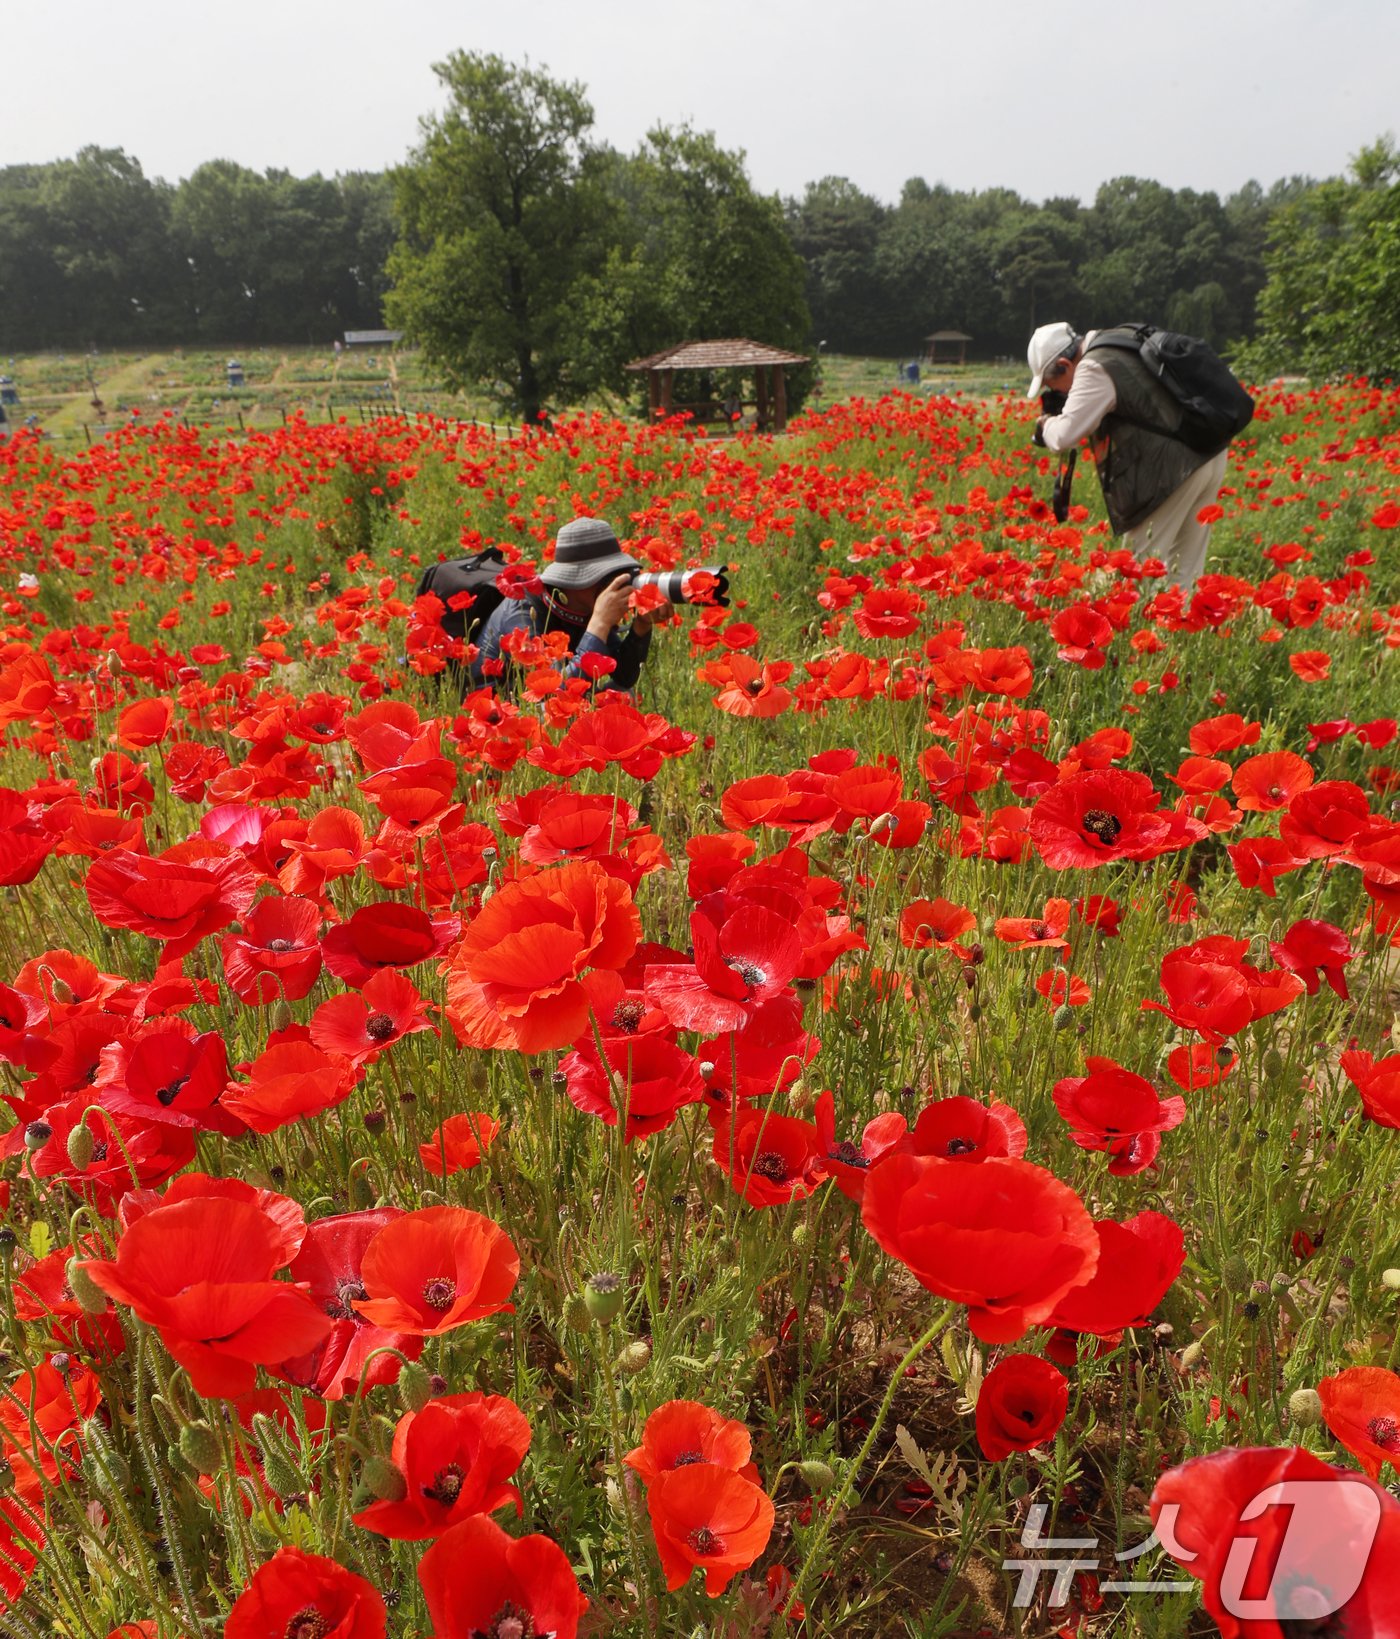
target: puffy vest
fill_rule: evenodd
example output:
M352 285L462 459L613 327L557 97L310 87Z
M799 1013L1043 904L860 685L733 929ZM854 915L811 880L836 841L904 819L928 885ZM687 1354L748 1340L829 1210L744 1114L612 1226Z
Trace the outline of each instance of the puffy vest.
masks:
M1096 437L1108 439L1108 448L1097 468L1109 520L1116 535L1137 527L1212 457L1193 451L1173 436L1182 423L1182 409L1169 390L1158 381L1135 354L1116 347L1098 347L1098 336L1085 349L1113 380L1118 405L1101 423ZM1104 330L1099 335L1121 334Z

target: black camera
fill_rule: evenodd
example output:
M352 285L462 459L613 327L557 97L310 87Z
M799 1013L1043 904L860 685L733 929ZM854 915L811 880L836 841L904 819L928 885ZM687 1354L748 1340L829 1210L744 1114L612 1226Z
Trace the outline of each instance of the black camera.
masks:
M666 601L673 604L696 604L729 607L728 565L714 565L701 568L658 572L638 571L631 575L633 586L654 586ZM701 575L709 578L701 581Z
M1056 389L1048 389L1039 394L1043 417L1055 417L1063 412L1066 402L1066 395L1064 391ZM1032 435L1032 442L1039 447L1045 447L1041 423L1038 420Z

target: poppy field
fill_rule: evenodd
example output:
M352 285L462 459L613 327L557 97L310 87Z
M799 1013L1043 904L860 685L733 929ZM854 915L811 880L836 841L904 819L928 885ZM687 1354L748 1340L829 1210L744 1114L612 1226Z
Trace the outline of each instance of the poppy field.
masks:
M583 1637L1400 1635L1400 1233L1394 1207L1400 1137L1400 389L1353 383L1259 389L1256 421L1233 448L1205 575L1187 596L1109 536L1090 473L1061 526L1023 399L857 400L804 416L775 442L583 416L505 438L424 418L223 433L139 419L69 457L23 434L0 446L0 1053L5 1131L0 1134L0 1633L20 1639L571 1639ZM664 605L635 696L608 695L606 656L566 681L557 637L518 642L507 678L464 694L442 602L415 594L425 565L497 544L508 596L528 592L563 522L601 516L650 568L730 564L730 605ZM1327 1487L1310 1559L1271 1495L1292 1484Z

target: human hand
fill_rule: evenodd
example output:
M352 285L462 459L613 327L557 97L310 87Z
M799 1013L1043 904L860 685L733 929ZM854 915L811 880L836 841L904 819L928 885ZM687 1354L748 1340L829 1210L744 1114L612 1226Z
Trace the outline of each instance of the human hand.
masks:
M588 630L604 640L626 615L631 594L631 576L627 573L622 573L611 581L598 595L593 607Z

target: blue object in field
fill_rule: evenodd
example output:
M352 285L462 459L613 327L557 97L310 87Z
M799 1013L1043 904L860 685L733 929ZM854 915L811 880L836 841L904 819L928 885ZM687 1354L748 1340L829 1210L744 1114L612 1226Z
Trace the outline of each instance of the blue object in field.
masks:
M0 376L0 405L17 405L19 401L19 395L16 383L8 376Z
M920 366L918 362L910 362L905 367L905 376L910 383L918 383L921 375Z
M238 360L230 359L226 365L227 385L231 388L238 388L244 386L244 372L242 364Z

